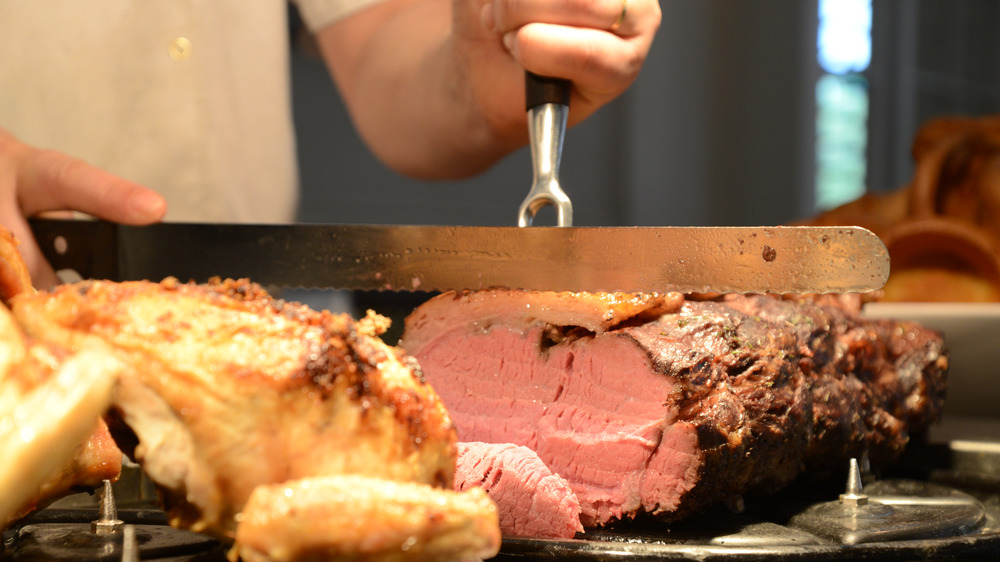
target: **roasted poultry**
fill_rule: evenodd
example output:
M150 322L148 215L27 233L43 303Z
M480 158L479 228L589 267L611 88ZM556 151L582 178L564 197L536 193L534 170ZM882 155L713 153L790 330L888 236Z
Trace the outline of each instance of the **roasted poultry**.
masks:
M58 346L27 340L8 310L0 305L0 447L4 460L0 464L0 528L51 500L66 494L69 490L96 487L105 479L116 479L121 470L122 454L111 440L107 427L100 417L110 403L115 378L123 366L113 357L98 350L89 350L76 354L69 354Z
M0 470L0 528L41 506L74 490L98 487L105 479L115 480L121 472L122 454L113 441L101 415L110 404L113 384L122 367L112 355L96 350L75 354L49 342L32 341L27 338L6 307L0 304L0 449L4 455ZM17 241L5 230L0 227L0 298L5 304L15 295L33 292L27 269L17 251Z
M171 524L235 542L230 556L247 560L344 559L443 559L493 556L500 540L496 509L484 492L452 492L457 440L452 423L436 393L422 378L414 360L378 339L384 321L373 314L361 321L274 299L253 282L229 280L200 285L167 280L160 283L92 281L58 287L49 292L25 292L12 297L12 313L29 338L65 349L83 361L86 354L100 354L119 365L108 415L116 439L158 486ZM263 541L258 529L270 530Z

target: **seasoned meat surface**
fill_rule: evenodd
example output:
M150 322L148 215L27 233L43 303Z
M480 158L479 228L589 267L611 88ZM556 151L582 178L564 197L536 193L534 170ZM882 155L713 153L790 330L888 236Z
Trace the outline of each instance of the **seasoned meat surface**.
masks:
M813 413L813 434L806 458L810 470L818 470L826 464L825 458L832 453L844 456L868 452L877 464L898 457L913 432L920 433L936 420L943 410L946 390L947 352L941 335L916 323L877 319L860 319L861 304L856 296L826 296L817 298L730 297L726 302L728 306L772 323L790 326L800 342L801 352L808 360L802 367L809 370Z

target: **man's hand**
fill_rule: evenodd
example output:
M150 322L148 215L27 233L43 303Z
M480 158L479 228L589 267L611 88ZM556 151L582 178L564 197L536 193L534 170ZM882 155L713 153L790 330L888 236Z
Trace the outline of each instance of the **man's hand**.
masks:
M480 172L528 141L524 96L524 71L571 80L573 86L568 123L576 124L625 91L638 76L660 24L661 14L657 0L384 0L320 31L318 37L322 52L360 132L370 147L385 163L406 174L430 178L462 177Z
M78 211L99 218L127 224L148 224L161 220L166 212L166 202L160 195L151 190L113 175L63 153L35 148L20 141L4 130L0 128L0 223L17 237L20 243L18 249L28 267L34 287L46 288L59 282L55 274L40 252L26 221L27 217L49 212Z
M657 0L484 0L480 1L454 0L456 44L455 51L468 59L466 66L474 85L482 89L477 96L484 101L484 109L488 115L502 116L505 120L496 124L504 136L525 138L524 103L514 109L500 98L524 98L517 95L517 88L523 89L523 71L528 70L536 74L568 79L574 84L569 119L570 125L580 122L625 91L638 76L660 24L661 14Z

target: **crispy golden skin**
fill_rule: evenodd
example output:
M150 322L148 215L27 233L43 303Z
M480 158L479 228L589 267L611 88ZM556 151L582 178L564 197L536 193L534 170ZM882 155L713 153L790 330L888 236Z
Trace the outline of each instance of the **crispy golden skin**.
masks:
M96 349L75 355L53 343L28 339L6 306L15 296L34 293L28 270L17 249L18 241L10 232L0 226L0 299L5 304L0 304L0 449L3 453L3 461L0 465L0 529L36 509L75 490L100 486L104 479L116 480L121 472L122 454L110 437L107 426L100 417L110 403L113 385L121 367L111 355Z
M121 471L122 454L111 440L106 427L100 417L111 402L113 385L121 366L114 357L99 350L89 350L71 355L57 346L27 339L14 321L8 309L0 304L0 447L4 460L0 464L0 529L37 508L75 489L99 486L104 479L116 479Z
M118 380L112 412L135 434L134 457L162 491L171 524L228 539L238 538L241 514L250 496L287 482L306 483L319 478L316 490L345 489L330 482L363 475L367 482L399 483L425 491L418 498L456 522L446 529L429 519L421 533L387 532L384 536L393 537L365 556L394 558L401 554L491 556L500 548L495 506L483 497L477 502L451 492L457 441L452 423L436 393L422 378L414 360L377 338L381 325L376 316L361 321L270 298L258 285L245 281L218 281L202 286L169 279L159 283L94 281L57 287L50 292L20 295L13 300L13 312L27 333L73 350L107 350L127 367ZM372 532L412 523L390 516L398 506L390 495L369 522ZM346 504L300 495L310 511L324 520L316 505L341 510ZM351 551L350 534L329 533L329 552ZM268 508L254 502L254 522ZM358 489L357 499L372 497L372 489ZM288 540L288 552L298 538L278 535L276 541Z

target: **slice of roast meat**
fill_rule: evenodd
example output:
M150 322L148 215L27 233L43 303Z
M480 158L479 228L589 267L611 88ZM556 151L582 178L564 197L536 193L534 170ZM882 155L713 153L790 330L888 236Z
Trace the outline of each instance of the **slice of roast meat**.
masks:
M566 479L580 500L583 526L595 526L645 511L670 520L685 517L721 501L738 500L744 493L773 491L784 486L809 467L844 466L847 456L868 452L875 462L895 460L913 432L919 432L940 415L948 360L941 336L912 323L863 320L851 299L783 300L771 297L734 297L723 300L687 301L678 294L647 301L625 296L493 290L439 295L414 311L407 320L401 345L419 360L425 377L439 391L459 431L459 440L523 445L534 450L549 469ZM615 307L619 302L654 302L648 309L634 306L623 316Z
M527 447L507 443L459 442L454 488L460 491L480 486L497 504L501 532L506 536L517 536L559 538L571 538L583 529L580 520L581 508L577 497L565 479L551 472L534 451Z

